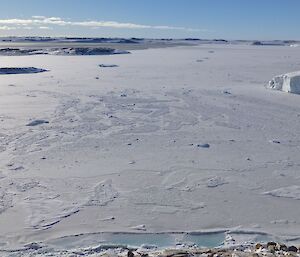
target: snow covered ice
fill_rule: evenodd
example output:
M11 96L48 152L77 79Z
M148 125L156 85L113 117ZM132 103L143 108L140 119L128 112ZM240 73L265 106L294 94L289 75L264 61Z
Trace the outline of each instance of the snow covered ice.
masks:
M90 248L98 246L102 233L115 242L126 237L114 232L131 233L133 239L137 233L144 233L174 242L172 234L160 236L156 233L188 232L211 233L214 246L224 239L224 232L228 232L237 242L240 238L255 240L276 237L290 240L299 238L300 224L299 184L300 148L300 99L298 94L286 94L266 89L265 86L274 75L298 69L300 53L298 48L287 46L255 46L243 44L210 44L182 45L177 47L136 50L130 50L131 54L105 55L49 55L1 56L0 67L37 67L49 71L32 74L0 75L0 249L56 248L73 247L78 243ZM288 82L292 92L298 90L298 72L274 83L285 88ZM100 64L117 65L118 68L100 68Z

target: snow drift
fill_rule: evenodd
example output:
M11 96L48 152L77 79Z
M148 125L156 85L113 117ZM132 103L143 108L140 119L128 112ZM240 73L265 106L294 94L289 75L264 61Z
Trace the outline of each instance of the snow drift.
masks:
M299 94L300 94L300 71L296 71L298 72L286 73L288 74L279 75L273 78L269 83L268 87L275 90L279 90L290 93Z

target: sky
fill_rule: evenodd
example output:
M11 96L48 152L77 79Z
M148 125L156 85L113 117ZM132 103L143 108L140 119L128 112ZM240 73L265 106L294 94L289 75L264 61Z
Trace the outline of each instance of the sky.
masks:
M189 37L213 39L253 39L262 40L285 39L300 39L300 0L0 0L0 36L67 36L90 37L121 37L174 38L185 38Z

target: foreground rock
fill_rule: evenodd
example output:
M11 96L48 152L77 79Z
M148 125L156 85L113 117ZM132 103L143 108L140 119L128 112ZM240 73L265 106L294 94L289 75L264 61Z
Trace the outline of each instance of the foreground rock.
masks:
M191 256L198 257L279 257L283 256L298 257L300 256L300 251L299 246L290 245L290 246L281 243L271 242L264 244L259 243L248 245L235 245L226 247L212 248L199 248L195 246L191 246L179 245L174 248L164 248L164 249L152 247L133 248L120 245L101 245L93 247L77 249L61 250L53 251L53 249L37 243L33 243L26 245L24 251L0 251L5 256L83 256L96 257L100 256L113 257L193 257ZM18 254L16 255L9 255L11 254Z
M275 90L279 90L285 92L297 94L300 94L300 71L297 72L289 73L277 76L272 79L269 83L268 87Z
M192 248L186 248L184 247L180 249L167 249L155 251L151 251L145 252L141 249L134 251L129 251L131 256L137 256L170 257L188 257L192 256L211 257L248 257L279 256L300 256L300 251L299 247L292 245L288 246L284 244L273 242L269 242L266 244L261 244L259 243L255 245L245 246L234 246L226 248ZM121 256L126 256L124 252L118 255Z

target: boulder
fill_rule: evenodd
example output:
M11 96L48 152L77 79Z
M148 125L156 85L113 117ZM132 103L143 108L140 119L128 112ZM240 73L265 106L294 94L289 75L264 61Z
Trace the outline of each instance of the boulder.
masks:
M294 246L289 246L288 249L289 252L297 252L298 250L298 248Z
M133 252L129 250L127 253L127 257L134 257L134 253Z

